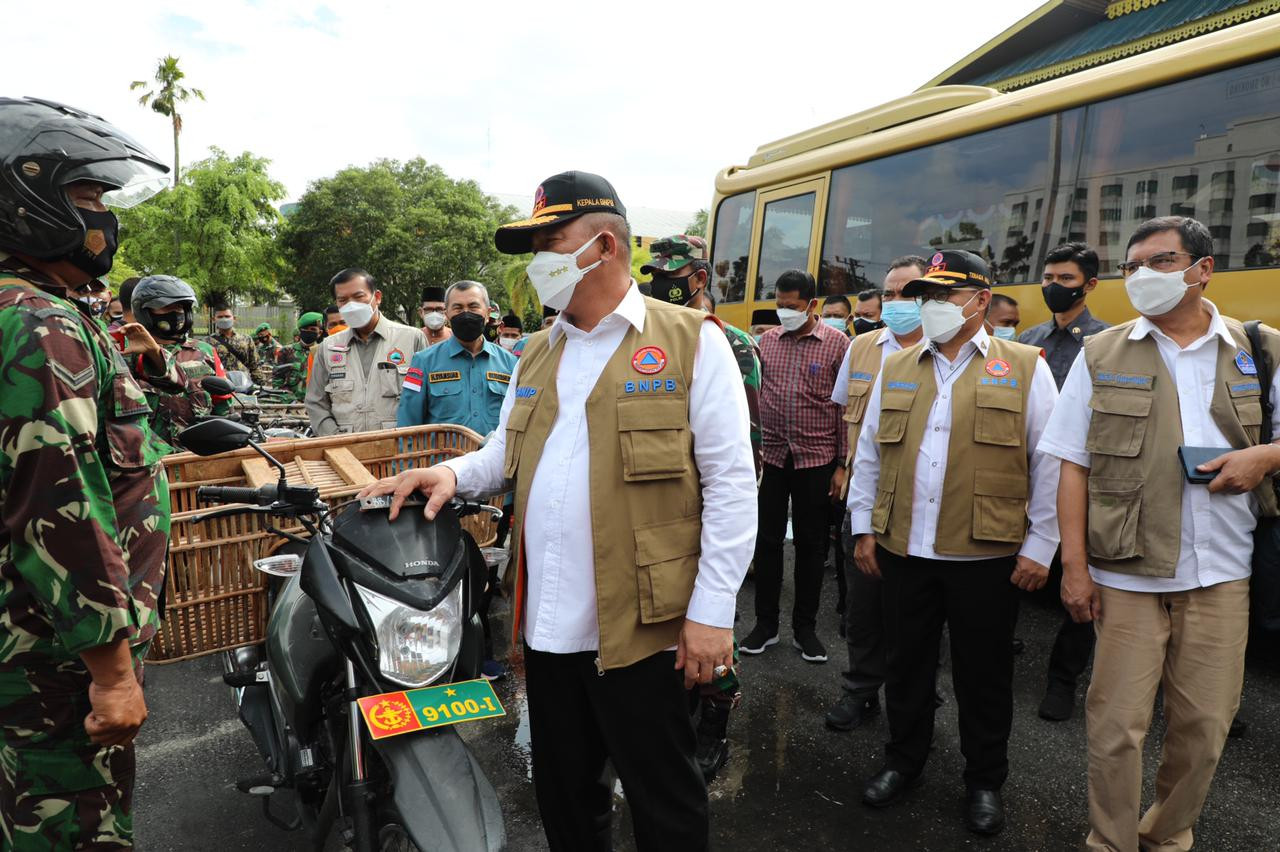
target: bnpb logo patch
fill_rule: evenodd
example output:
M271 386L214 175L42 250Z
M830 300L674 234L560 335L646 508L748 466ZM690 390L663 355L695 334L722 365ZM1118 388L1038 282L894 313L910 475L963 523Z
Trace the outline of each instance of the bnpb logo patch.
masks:
M993 358L988 361L985 368L987 373L994 377L1001 378L1006 376L1012 371L1009 363L1003 359Z
M661 348L654 346L645 346L633 353L632 362L633 368L641 374L650 375L661 372L666 367L667 359L665 353Z
M944 257L940 251L935 253L932 257L930 261L931 265L939 265L943 263Z

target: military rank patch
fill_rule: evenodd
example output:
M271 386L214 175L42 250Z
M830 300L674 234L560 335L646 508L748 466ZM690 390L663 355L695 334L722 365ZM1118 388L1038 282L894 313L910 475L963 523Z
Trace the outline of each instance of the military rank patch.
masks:
M411 366L407 371L401 388L405 389L420 392L423 384L423 370Z
M1007 376L1011 370L1010 364L1003 359L993 358L986 363L985 370L991 376L999 378Z
M428 374L428 383L436 383L454 381L460 381L461 375L459 371L442 371L438 372L433 372Z
M641 374L650 375L661 372L666 367L667 359L665 353L662 349L656 346L645 346L633 353L632 362L633 368Z
M1242 375L1257 376L1257 371L1256 364L1250 355L1241 349L1234 359L1237 367Z

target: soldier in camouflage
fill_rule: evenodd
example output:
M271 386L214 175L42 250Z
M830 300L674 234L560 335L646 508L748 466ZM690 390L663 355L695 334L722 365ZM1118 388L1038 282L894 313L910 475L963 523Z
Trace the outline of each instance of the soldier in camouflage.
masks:
M710 268L705 240L701 237L681 234L655 241L650 246L651 260L639 270L652 276L650 297L714 314L715 303L708 285ZM727 725L730 712L741 700L741 686L736 670L738 651L734 644L734 666L708 684L697 687L690 701L700 710L696 758L708 784L728 759ZM762 443L759 410L761 371L758 347L749 335L733 326L720 322L734 353L743 379L750 420L750 433L757 479L761 473Z
M323 336L324 318L321 313L312 311L303 313L298 320L297 340L283 350L280 356L280 363L290 365L291 369L282 379L281 386L289 390L297 401L305 401L309 359L313 348Z
M254 377L256 383L265 388L275 388L284 386L276 379L273 369L280 361L281 356L285 349L276 339L269 324L264 322L255 329L255 355L257 362L257 366Z
M212 347L226 370L247 372L256 382L259 375L257 349L253 340L246 336L235 331L235 318L233 310L228 305L215 305L213 319L216 331L205 340Z
M148 402L103 327L71 299L73 290L110 268L119 229L105 203L138 202L163 186L166 166L103 120L45 101L0 98L0 383L0 500L5 508L0 540L0 848L14 852L73 849L132 849L133 738L148 714L141 689L141 660L156 629L169 529L169 500L159 444L147 424Z

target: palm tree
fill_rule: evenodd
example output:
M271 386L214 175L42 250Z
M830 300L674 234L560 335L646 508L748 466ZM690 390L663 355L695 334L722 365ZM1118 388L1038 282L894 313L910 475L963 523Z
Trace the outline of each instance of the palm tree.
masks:
M179 135L182 129L182 118L177 109L178 105L193 98L204 100L204 93L199 89L183 87L180 82L186 75L178 66L178 58L174 56L166 56L159 61L154 77L155 90L147 88L153 83L143 80L131 82L130 90L147 89L139 99L139 105L148 106L154 111L171 119L173 130L174 156L174 187L179 184Z

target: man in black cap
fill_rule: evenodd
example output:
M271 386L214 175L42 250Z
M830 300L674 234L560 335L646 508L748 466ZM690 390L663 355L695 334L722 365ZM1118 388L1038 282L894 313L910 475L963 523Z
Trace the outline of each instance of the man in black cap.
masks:
M758 343L764 332L780 324L776 310L767 308L754 310L751 316L749 331L754 340Z
M1059 539L1055 504L1059 464L1035 450L1058 395L1052 374L1036 348L987 335L983 323L991 297L991 273L981 257L966 251L936 251L924 275L905 284L902 295L918 300L925 341L888 356L868 402L858 442L850 505L857 568L883 580L884 619L889 652L885 690L890 736L883 769L867 783L862 802L876 808L894 803L923 771L933 734L935 672L943 623L948 624L967 794L966 824L975 833L996 834L1005 825L1001 788L1008 775L1007 745L1012 723L1013 632L1020 589L1031 591L1043 587Z
M427 338L428 347L448 339L453 335L445 311L445 288L437 286L427 286L422 288L421 302L419 312L424 334Z
M721 676L732 666L734 602L754 546L755 526L741 522L755 507L755 486L745 398L732 350L714 317L643 297L630 275L630 235L623 206L606 179L582 172L566 172L542 182L530 218L501 227L494 238L500 252L535 253L527 271L542 304L562 311L549 330L532 335L512 378L495 435L476 453L378 483L362 493L396 493L395 509L415 489L429 494L428 518L456 493L475 494L514 484L511 585L514 640L523 634L534 779L542 822L552 851L610 848L611 791L604 769L611 762L627 795L638 849L698 852L710 842L706 787L695 760L695 739L686 690Z
M542 311L543 320L542 321L541 330L545 330L551 327L554 323L556 318L560 312L547 306L543 306Z

